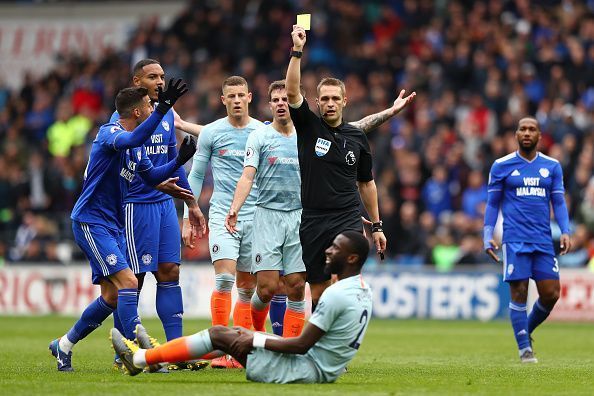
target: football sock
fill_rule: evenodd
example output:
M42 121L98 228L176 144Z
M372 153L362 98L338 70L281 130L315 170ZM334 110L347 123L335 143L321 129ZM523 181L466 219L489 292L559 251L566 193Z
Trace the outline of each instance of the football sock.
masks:
M60 339L59 344L61 350L66 353L69 353L74 345L80 340L84 338L94 330L116 309L107 304L107 302L100 296L95 300L85 309L80 318L68 332L67 334Z
M528 333L531 334L534 330L537 327L550 315L550 311L545 308L541 303L539 299L534 303L531 313L528 317Z
M283 332L283 325L285 313L287 306L286 300L287 296L283 294L273 296L270 305L270 318L272 326L273 333L277 335L282 336Z
M220 351L214 351L210 337L209 330L207 329L186 337L181 337L154 348L147 350L140 350L134 354L133 363L138 367L146 367L144 366L164 362L174 362L185 361L195 359L211 359L225 354Z
M182 292L178 281L173 282L157 282L156 301L156 310L161 321L168 341L183 336L183 330L182 320L183 314L183 307Z
M215 289L211 296L211 308L212 324L213 326L218 325L228 326L229 322L229 317L231 312L232 298L231 293L235 280L235 276L229 273L215 274Z
M251 299L255 289L238 288L238 299L235 305L233 313L233 320L234 326L240 326L248 329L252 329L251 306Z
M266 303L262 301L259 296L257 291L252 295L251 302L251 317L254 329L257 331L265 331L265 324L268 311L270 307L270 303Z
M509 303L510 315L511 322L514 333L519 350L523 350L530 347L530 343L528 330L527 309L525 303L518 303L513 301Z
M140 323L140 319L138 315L137 300L138 302L138 293L137 289L129 288L127 289L122 289L118 290L118 302L117 306L118 314L124 330L124 334L129 340L133 340L135 337L134 329L135 331L136 324Z
M296 337L300 335L302 331L304 325L305 319L305 301L293 301L289 300L287 304L287 309L284 318L284 324L283 337L289 338L290 337Z

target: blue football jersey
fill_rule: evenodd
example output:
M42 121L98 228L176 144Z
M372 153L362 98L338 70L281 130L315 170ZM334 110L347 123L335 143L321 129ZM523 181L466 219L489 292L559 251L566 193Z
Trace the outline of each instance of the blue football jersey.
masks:
M128 192L129 186L133 181L136 172L142 172L152 168L152 164L146 155L144 147L132 148L119 151L115 149L114 142L118 135L122 133L129 133L117 122L116 122L103 125L99 130L96 138L93 142L89 159L84 175L83 189L80 196L75 205L71 214L71 219L85 223L100 224L111 229L119 230L124 228L123 202Z
M550 222L550 203L552 194L564 194L563 176L561 166L557 160L540 153L530 162L515 152L514 152L495 161L490 171L488 188L488 192L502 191L501 211L503 216L503 242L519 242L552 245Z
M174 120L173 109L170 109L163 117L158 127L144 144L145 150L148 157L155 167L164 165L174 157L176 145L177 144L174 126ZM127 195L124 200L125 203L136 203L159 202L172 197L147 185L139 178L134 178L131 184ZM110 122L112 123L119 120L119 115L116 110L111 117Z

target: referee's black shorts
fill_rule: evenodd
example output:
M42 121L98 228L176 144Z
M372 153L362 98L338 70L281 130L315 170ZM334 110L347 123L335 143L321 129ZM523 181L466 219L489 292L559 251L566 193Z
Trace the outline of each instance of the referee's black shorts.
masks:
M307 282L312 283L320 283L331 279L331 274L324 273L325 261L325 250L329 247L336 236L342 232L349 230L363 232L363 226L359 209L355 207L351 209L323 210L303 209L301 219L300 232L299 230L303 254L302 256L305 264L307 276Z

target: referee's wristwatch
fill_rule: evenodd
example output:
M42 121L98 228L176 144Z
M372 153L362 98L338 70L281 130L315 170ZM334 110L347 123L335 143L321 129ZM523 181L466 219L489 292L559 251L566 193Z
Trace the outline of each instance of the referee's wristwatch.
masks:
M372 222L371 229L371 233L379 232L383 232L383 223L380 219L380 221L373 223Z

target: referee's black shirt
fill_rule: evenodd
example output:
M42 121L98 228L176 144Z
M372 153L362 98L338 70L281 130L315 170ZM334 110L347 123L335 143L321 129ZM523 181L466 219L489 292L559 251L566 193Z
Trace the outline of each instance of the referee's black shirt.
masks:
M291 117L296 129L301 178L301 196L303 209L334 210L358 207L360 201L356 181L367 182L373 180L372 169L372 159L368 139L363 131L349 124L342 123L336 127L332 127L310 110L305 97L299 108L289 107Z

